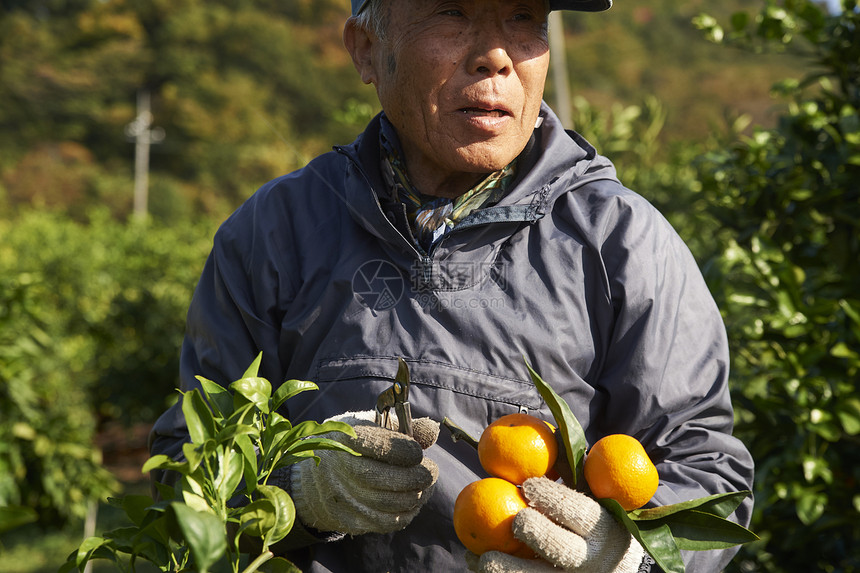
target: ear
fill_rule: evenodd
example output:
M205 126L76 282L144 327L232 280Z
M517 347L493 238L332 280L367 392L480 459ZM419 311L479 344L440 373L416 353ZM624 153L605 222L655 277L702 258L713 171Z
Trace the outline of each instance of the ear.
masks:
M360 76L362 81L366 84L376 83L377 77L376 71L373 62L372 53L374 44L378 39L362 27L358 26L356 18L349 18L345 25L343 33L343 42L353 61L354 65Z

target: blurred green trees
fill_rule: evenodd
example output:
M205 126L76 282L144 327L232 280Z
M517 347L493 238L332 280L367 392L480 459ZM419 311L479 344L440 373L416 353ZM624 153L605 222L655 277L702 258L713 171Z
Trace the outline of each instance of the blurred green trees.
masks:
M810 73L802 82L786 81L779 88L790 105L775 129L756 129L751 135L702 156L698 164L703 199L714 222L716 242L706 266L711 286L724 313L732 345L738 434L747 442L757 462L755 528L764 541L744 549L737 568L746 571L853 571L860 568L860 530L856 527L860 513L860 395L856 386L860 375L860 94L860 20L856 0L844 0L842 13L828 17L818 6L804 0L793 0L781 5L770 3L756 16L736 15L726 31L707 17L698 21L714 38L748 47L799 50L808 60Z
M0 532L6 528L6 521L21 517L22 507L31 511L24 521L38 520L44 525L63 521L71 517L83 518L89 504L116 488L115 480L101 465L100 453L91 446L95 422L86 390L71 381L64 371L65 364L51 350L54 340L44 327L47 318L33 295L34 277L27 273L4 275L0 282L0 399L0 507Z
M151 151L153 214L173 222L203 212L224 215L263 182L303 164L306 159L355 137L366 119L337 113L358 102L369 106L373 93L363 88L341 43L340 31L349 4L343 0L273 2L224 0L134 1L81 0L74 2L4 2L0 18L0 133L0 207L27 204L62 206L78 217L87 204L102 203L121 217L129 212L132 147L123 130L135 117L136 92L142 88L151 91L156 125L165 129L167 138Z
M25 506L37 509L41 524L59 524L69 518L83 518L88 504L116 490L116 481L101 465L100 453L93 448L94 433L102 420L117 420L128 426L136 422L151 422L167 405L178 379L178 350L184 330L184 317L191 294L211 243L209 230L199 224L172 228L125 224L112 220L103 209L81 224L63 215L30 211L11 221L0 220L0 506Z

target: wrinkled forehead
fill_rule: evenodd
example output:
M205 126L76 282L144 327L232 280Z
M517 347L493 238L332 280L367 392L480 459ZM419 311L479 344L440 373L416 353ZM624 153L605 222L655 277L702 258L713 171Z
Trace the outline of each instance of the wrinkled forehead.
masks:
M550 10L570 10L592 12L604 11L610 8L612 4L612 0L549 0ZM357 15L368 6L371 0L351 0L352 16Z

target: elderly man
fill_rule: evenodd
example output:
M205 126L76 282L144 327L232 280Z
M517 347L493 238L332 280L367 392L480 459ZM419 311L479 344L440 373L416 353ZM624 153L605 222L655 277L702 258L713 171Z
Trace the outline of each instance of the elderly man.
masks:
M181 372L184 389L195 387L195 374L225 383L238 377L259 351L263 351L261 374L274 382L292 378L315 380L321 389L290 399L285 413L291 420L337 418L354 424L363 458L322 451L319 467L309 460L292 466L282 483L295 500L299 522L285 543L287 555L306 571L453 571L467 568L467 556L452 527L453 500L465 485L483 476L474 451L429 420L448 416L475 437L494 419L516 411L550 415L526 372L524 356L570 405L592 443L608 433L630 434L641 440L660 471L660 484L652 503L664 504L751 487L752 461L744 446L731 436L732 410L727 389L727 345L720 315L686 246L648 202L621 185L610 162L574 132L566 131L541 98L548 66L547 11L558 9L597 11L610 7L604 0L354 0L343 38L363 82L374 85L383 109L356 141L315 159L304 168L266 184L220 228L190 309ZM517 531L544 558L521 562L493 552L468 560L472 568L490 571L566 570L626 573L651 570L650 560L635 541L599 507L566 495L562 485L540 479L535 496L560 494L568 512L593 513L603 529L571 531L536 512ZM367 421L379 393L392 385L401 356L409 366L416 441ZM159 419L152 436L152 452L178 455L187 435L180 409L174 407ZM688 571L718 572L734 554L729 550L684 555ZM743 524L749 522L750 499L733 516Z

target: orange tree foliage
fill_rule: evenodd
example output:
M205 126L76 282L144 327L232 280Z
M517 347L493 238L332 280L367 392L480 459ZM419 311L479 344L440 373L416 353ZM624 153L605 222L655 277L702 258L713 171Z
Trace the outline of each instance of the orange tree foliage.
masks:
M714 38L751 47L800 50L812 71L804 82L788 81L780 86L790 104L775 129L757 129L748 137L699 159L699 173L712 222L713 249L707 264L708 278L724 313L733 349L733 391L736 404L737 432L750 447L757 464L753 528L764 540L744 547L734 565L741 571L856 571L860 566L860 530L856 526L860 509L860 399L857 392L860 364L860 183L860 15L856 0L844 0L842 13L828 15L818 6L804 0L788 0L783 4L768 3L758 15L736 14L727 31L707 17L699 21Z

